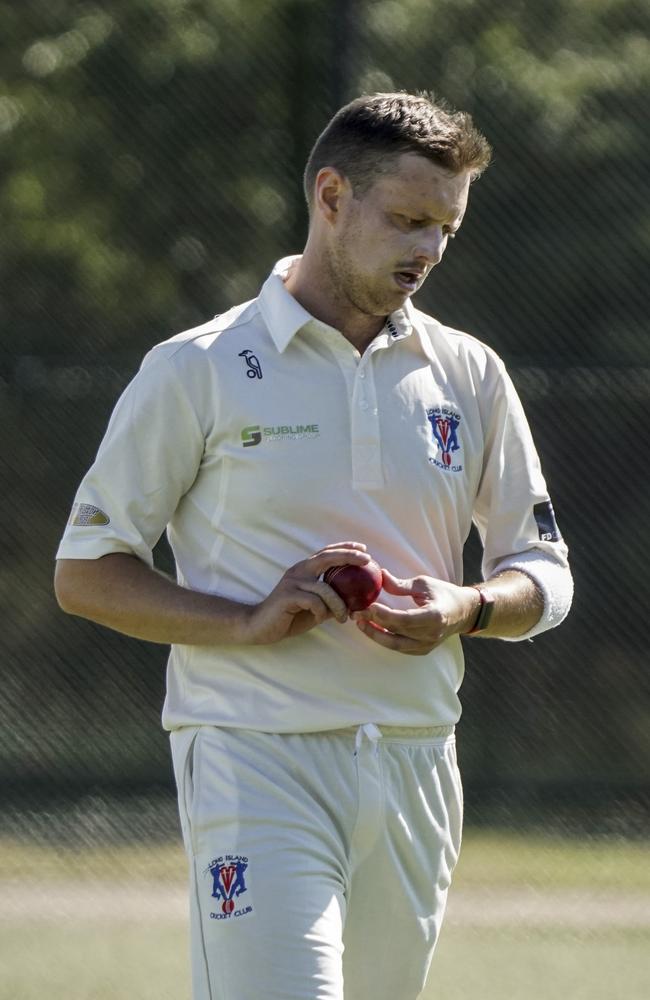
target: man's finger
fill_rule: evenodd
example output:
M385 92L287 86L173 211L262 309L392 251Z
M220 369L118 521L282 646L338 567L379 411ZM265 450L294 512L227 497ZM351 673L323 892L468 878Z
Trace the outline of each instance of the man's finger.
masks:
M355 621L368 621L381 626L393 633L411 635L414 630L420 627L426 611L418 608L394 609L379 603L374 603L362 611L354 612L352 616Z
M337 545L322 550L297 565L296 570L300 575L315 580L331 567L349 564L361 566L366 564L372 559L364 548L356 548Z
M426 655L437 644L423 643L410 637L394 633L377 626L369 621L362 620L355 622L360 631L377 644L385 648L407 655Z
M303 612L308 612L313 618L315 624L319 624L326 620L330 615L330 609L322 599L319 594L311 592L308 588L297 588L293 591L285 595L281 609L281 613L295 616Z
M348 540L345 541L334 543L324 546L321 552L325 552L332 549L349 548L361 551L367 551L367 546L363 543Z
M387 570L382 567L383 581L383 589L388 593L401 596L409 596L413 594L413 580L409 579L401 579L396 577Z
M301 581L299 585L299 589L304 592L317 596L331 614L341 623L347 621L348 617L348 610L346 605L342 598L327 584L322 581L318 580Z

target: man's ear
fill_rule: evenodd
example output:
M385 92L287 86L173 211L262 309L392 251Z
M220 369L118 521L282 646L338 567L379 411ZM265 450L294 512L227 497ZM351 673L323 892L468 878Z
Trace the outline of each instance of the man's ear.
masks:
M323 167L318 173L315 181L314 208L325 220L331 224L335 223L340 206L341 197L350 184L339 171L332 167Z

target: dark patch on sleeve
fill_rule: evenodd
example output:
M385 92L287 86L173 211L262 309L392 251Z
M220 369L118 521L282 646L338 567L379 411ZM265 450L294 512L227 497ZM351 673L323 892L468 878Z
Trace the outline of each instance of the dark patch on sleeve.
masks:
M539 536L540 540L554 542L559 542L562 538L555 517L553 506L550 500L536 503L533 508L534 517L538 528Z

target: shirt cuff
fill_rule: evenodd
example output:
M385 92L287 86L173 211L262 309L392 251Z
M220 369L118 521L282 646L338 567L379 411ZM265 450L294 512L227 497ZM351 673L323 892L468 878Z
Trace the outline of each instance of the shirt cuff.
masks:
M508 641L520 641L532 638L558 625L566 618L571 606L573 594L573 580L569 567L549 558L545 558L538 550L532 550L504 560L496 566L493 575L510 570L518 571L530 577L542 593L544 604L544 609L539 620L531 629L519 636L501 637Z

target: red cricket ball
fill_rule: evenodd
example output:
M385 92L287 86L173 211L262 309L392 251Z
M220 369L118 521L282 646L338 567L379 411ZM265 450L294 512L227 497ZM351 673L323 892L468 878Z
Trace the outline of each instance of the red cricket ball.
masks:
M383 580L381 568L376 561L372 560L363 566L348 564L332 567L324 573L323 579L345 602L349 612L364 610L375 601L382 589Z

